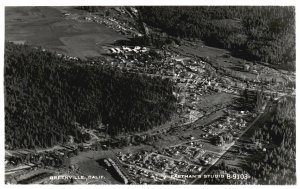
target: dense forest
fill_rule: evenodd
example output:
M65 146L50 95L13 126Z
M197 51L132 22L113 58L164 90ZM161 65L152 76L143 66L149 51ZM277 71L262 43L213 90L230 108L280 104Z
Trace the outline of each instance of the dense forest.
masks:
M105 12L109 12L109 7L99 6L76 6L75 8L77 9L86 11L91 12L100 12L104 11Z
M153 27L158 28L170 35L180 38L195 39L202 39L206 44L223 48L230 49L233 55L253 60L267 62L274 65L279 65L282 69L295 70L295 7L266 6L254 7L245 7L241 6L235 7L219 7L213 6L191 7L162 7L148 6L146 7L137 7L140 17L140 21L145 23Z
M113 136L123 133L143 131L165 122L169 120L175 110L175 99L172 93L173 83L167 79L151 78L143 75L123 72L117 69L112 69L110 66L91 64L87 61L77 60L69 60L63 57L59 57L52 53L25 45L16 45L12 43L6 42L5 51L5 132L6 144L12 148L23 148L48 147L58 143L63 143L67 141L69 135L73 136L78 143L87 137L82 135L77 128L76 123L89 128L97 128L101 125L106 125L107 132Z
M295 103L295 99L288 97L282 100L277 106L275 113L270 119L270 121L256 131L253 136L252 141L257 141L261 143L274 145L274 148L268 149L268 153L263 154L263 159L260 161L252 162L249 166L249 170L251 175L255 178L257 178L256 182L259 184L296 184L296 144Z

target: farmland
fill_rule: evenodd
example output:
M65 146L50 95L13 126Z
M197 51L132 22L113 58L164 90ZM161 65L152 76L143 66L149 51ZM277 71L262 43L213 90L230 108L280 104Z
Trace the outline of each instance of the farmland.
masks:
M36 46L40 46L48 50L54 51L58 53L65 54L69 56L83 58L97 56L107 52L102 47L103 45L112 44L117 40L126 39L125 37L108 28L101 24L86 22L80 22L70 19L65 19L64 12L68 12L70 8L56 7L6 7L6 14L5 21L6 25L5 30L5 40L14 41L18 43L25 43ZM74 13L80 13L84 17L85 13L86 12L74 9L70 9Z

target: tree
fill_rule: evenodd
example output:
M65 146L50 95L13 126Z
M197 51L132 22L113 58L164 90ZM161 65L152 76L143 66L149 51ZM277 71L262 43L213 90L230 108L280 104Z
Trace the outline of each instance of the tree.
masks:
M5 107L5 131L6 139L11 139L10 148L23 148L46 147L52 146L59 143L63 143L69 140L69 136L73 136L75 142L83 142L89 139L89 135L80 132L78 126L71 123L78 122L82 127L93 128L98 128L100 121L103 125L107 125L105 132L112 137L123 133L144 131L148 129L168 121L176 110L176 100L172 93L174 83L170 80L164 80L161 78L152 78L142 74L124 72L106 65L92 65L90 61L74 60L70 60L56 56L55 54L33 48L27 45L15 45L11 43L6 43L5 58L5 98L6 102Z

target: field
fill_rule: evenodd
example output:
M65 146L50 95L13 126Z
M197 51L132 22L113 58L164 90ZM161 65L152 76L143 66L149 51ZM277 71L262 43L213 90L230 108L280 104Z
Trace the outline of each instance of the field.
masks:
M187 56L197 57L200 58L204 58L210 61L213 67L217 68L219 73L235 78L244 80L246 79L254 81L258 79L259 80L265 80L270 81L275 78L277 82L284 82L286 81L282 74L283 70L277 70L262 64L255 64L253 67L254 72L245 71L244 66L245 64L249 65L254 63L244 59L233 56L231 54L228 50L211 47L207 46L201 41L194 42L187 42L183 45L177 48L171 47L171 50ZM257 75L259 72L259 76Z
M66 19L64 13L69 12L76 13L83 16L88 13L84 11L77 10L73 8L57 7L5 7L5 39L17 43L27 43L36 46L41 46L48 50L54 51L72 56L83 58L87 57L98 56L106 52L102 47L104 45L108 45L113 43L117 40L126 39L113 30L108 28L103 25L93 22L81 22L75 19Z

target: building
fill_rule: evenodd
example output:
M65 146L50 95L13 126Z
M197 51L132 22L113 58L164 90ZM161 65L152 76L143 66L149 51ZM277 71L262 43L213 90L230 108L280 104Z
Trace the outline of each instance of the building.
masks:
M225 142L222 135L218 135L214 140L214 144L217 146L222 146L226 143Z

